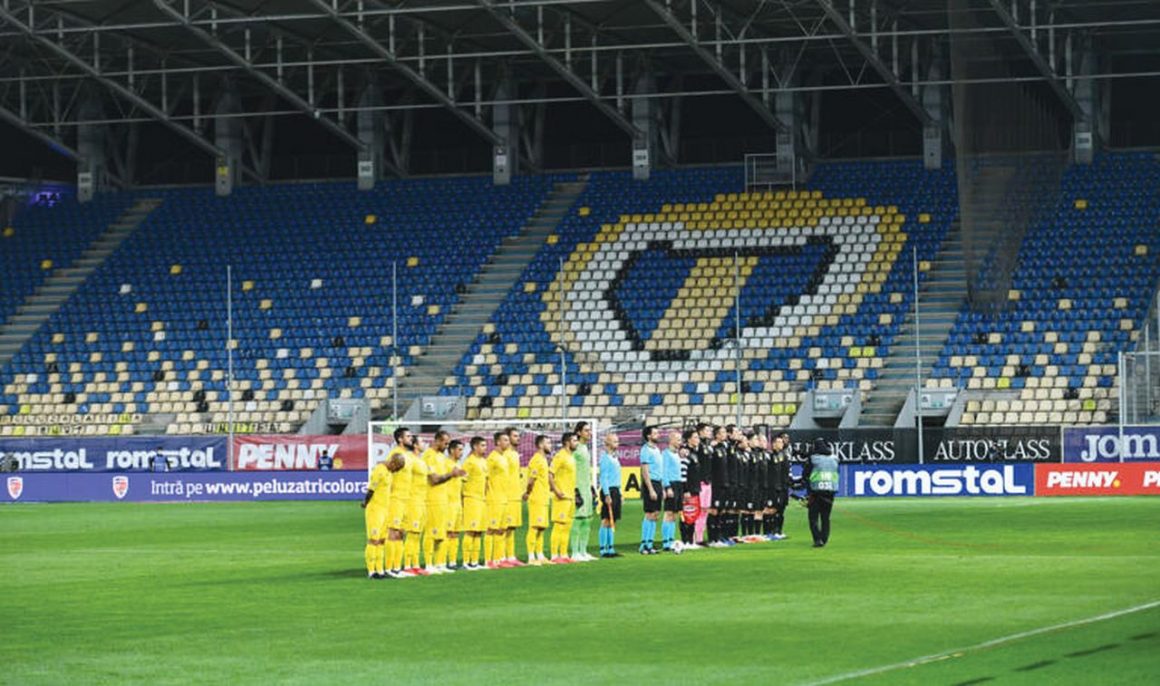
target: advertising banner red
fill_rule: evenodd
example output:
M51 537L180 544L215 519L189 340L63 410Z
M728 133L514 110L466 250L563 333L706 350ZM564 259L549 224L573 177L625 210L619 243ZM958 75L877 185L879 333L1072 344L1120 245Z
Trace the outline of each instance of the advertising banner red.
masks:
M367 466L367 436L311 435L244 435L235 437L234 452L234 469L246 471L318 470L318 458L325 451L334 460L333 470L365 470ZM390 446L384 446L384 453Z
M1036 474L1035 496L1097 495L1160 495L1160 462L1146 463L1100 464L1035 464Z

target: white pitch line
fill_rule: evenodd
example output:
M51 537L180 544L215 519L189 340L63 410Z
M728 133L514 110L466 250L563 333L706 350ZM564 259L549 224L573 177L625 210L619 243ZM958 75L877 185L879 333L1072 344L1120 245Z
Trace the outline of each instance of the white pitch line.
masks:
M1160 606L1160 599L1139 605L1103 614L1016 633L969 646L920 657L888 665L836 675L812 682L808 682L809 686L821 686L884 673L904 668L913 667L958 656L968 652L982 650L1029 637L1107 620L1155 608Z

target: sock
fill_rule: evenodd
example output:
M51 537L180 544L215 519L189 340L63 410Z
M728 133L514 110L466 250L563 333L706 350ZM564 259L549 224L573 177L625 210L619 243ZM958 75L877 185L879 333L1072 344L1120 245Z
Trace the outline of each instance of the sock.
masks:
M527 531L525 544L526 546L528 559L530 560L534 559L537 548L536 546L537 530L529 527Z
M493 562L493 558L495 535L488 533L483 542L484 558L485 564L489 564Z
M402 568L403 554L403 541L401 540L388 540L387 545L387 552L389 564L389 568L393 571L397 571Z
M426 566L430 567L434 565L435 553L437 543L430 535L424 535L422 543L423 555L423 560Z
M674 541L675 535L676 525L675 521L664 521L662 525L662 535L663 547L667 549L671 549Z
M367 543L364 551L366 567L368 574L373 574L381 571L381 555L379 555L379 546Z
M694 529L692 541L698 544L705 540L705 536L707 527L707 515L700 515L697 519L694 525Z
M421 542L419 536L414 534L408 534L405 543L404 551L405 557L405 564L406 568L410 569L419 567L420 563L420 546Z
M574 529L574 533L578 534L575 539L574 550L579 554L587 554L587 550L590 539L591 518L585 518L577 520L578 524Z
M545 557L544 550L545 529L537 529L536 538L535 550L537 557L542 559Z
M563 556L560 551L561 526L557 524L552 527L550 538L550 555L551 559L556 559Z
M715 542L719 540L718 521L717 515L709 514L706 520L709 542Z
M611 529L607 527L601 526L599 530L599 536L600 550L601 554L605 554L609 552L611 547L610 537Z
M458 561L458 550L460 542L459 537L454 538L449 538L445 544L443 558L443 564L448 565L455 565Z
M464 563L473 565L478 564L479 560L480 546L481 536L468 536L464 542Z
M515 559L516 555L515 530L510 528L506 533L505 538L505 557L508 559Z
M437 567L445 565L445 550L447 546L446 540L436 540L434 544L433 555L426 560L429 567L433 565Z

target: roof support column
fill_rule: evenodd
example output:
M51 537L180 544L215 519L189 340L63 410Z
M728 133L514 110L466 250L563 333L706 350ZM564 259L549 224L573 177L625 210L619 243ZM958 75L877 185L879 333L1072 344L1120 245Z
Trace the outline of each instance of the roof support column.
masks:
M509 103L517 94L515 85L509 73L505 72L496 88L495 95L496 104L492 108L492 131L499 140L493 146L493 184L498 185L508 185L511 181L511 177L519 172L520 148L520 119L517 106Z
M634 86L634 95L639 96L632 99L631 104L632 125L640 132L632 139L632 160L633 176L635 180L648 180L660 149L660 109L655 98L647 97L656 93L656 83L651 71L646 68L639 75Z
M107 128L101 125L82 123L77 126L77 194L78 202L84 203L92 200L95 194L108 188L107 146L108 140ZM95 95L89 93L78 111L78 119L83 122L103 120L104 116L102 104Z
M245 143L241 118L233 116L241 112L240 99L235 88L231 85L226 85L215 107L214 114L214 144L222 152L215 161L215 195L222 197L231 195L234 186L240 183Z
M376 182L384 179L385 141L386 132L385 117L381 109L383 102L382 89L375 83L367 83L358 99L357 126L357 136L362 145L358 152L357 179L358 189L364 191L372 190Z

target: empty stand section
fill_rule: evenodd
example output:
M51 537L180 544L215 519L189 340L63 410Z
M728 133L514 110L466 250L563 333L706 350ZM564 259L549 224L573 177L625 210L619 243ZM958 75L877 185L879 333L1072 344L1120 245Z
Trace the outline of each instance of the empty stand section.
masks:
M997 313L962 311L932 373L931 385L965 388L970 396L962 421L967 424L1102 423L1116 418L1117 353L1136 347L1139 328L1160 273L1159 209L1154 190L1160 182L1160 164L1152 153L1112 153L1100 156L1092 166L1071 166L1065 173L1054 209L1032 227L1022 244L1005 307Z
M378 409L393 393L395 361L410 367L477 272L506 238L516 237L560 176L516 178L510 186L496 187L485 177L392 181L363 193L344 183L302 184L240 189L230 198L216 198L210 188L161 191L162 204L5 366L0 398L0 434L17 435L69 432L113 434L140 429L187 433L225 430L227 416L227 344L233 349L235 417L239 430L293 431L323 397L367 398ZM226 341L226 266L232 264L234 338ZM399 271L398 341L392 339L392 262ZM133 199L115 195L124 206Z

